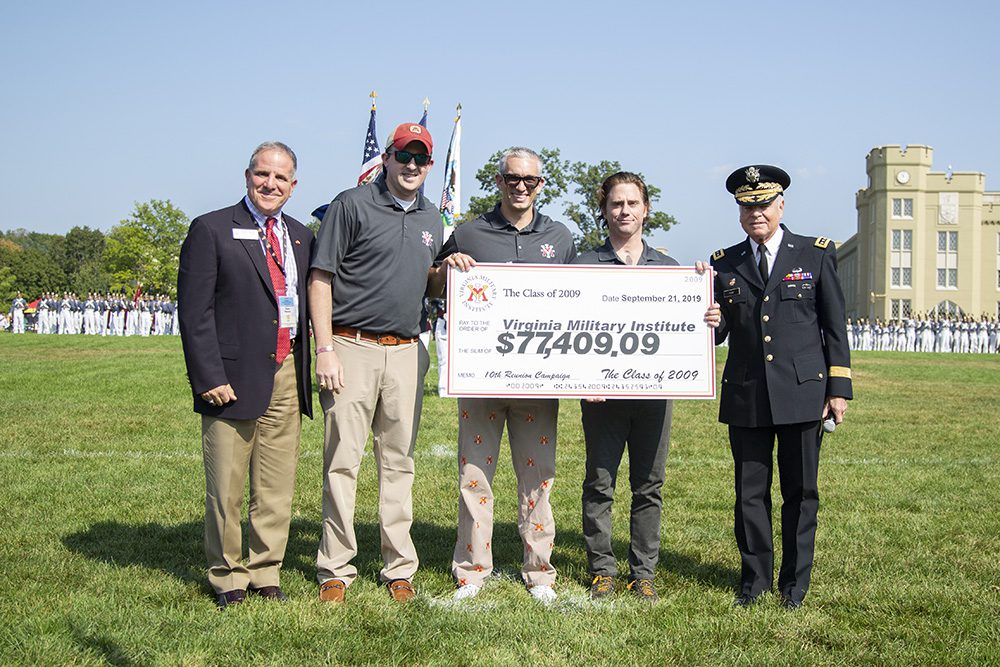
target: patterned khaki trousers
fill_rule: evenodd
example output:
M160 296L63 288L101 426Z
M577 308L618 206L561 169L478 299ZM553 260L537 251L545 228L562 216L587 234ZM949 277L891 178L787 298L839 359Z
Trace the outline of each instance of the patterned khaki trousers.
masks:
M481 585L493 570L492 544L494 505L493 479L495 474L502 432L506 423L511 449L511 456L518 484L518 528L524 545L522 576L528 586L553 585L557 572L550 562L556 532L549 498L555 474L555 458L558 399L459 398L458 402L459 418L459 504L458 533L452 566L453 575L459 585L473 584Z

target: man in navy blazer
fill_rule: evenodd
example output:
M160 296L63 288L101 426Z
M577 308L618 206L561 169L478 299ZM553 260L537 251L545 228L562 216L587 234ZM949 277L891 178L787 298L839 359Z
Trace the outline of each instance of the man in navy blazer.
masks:
M195 411L202 415L202 441L206 480L205 544L209 580L220 608L244 601L247 590L269 599L286 600L278 579L287 544L301 427L301 413L312 417L308 315L304 290L314 236L307 228L281 211L295 187L296 155L281 142L265 142L254 151L245 175L248 194L238 204L194 218L181 250L178 283L179 325ZM240 516L245 480L250 471L249 527L249 559L243 563Z

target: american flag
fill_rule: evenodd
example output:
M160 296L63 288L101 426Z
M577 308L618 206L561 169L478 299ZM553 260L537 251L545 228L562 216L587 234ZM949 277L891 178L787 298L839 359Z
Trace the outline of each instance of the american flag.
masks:
M375 179L382 171L382 164L381 151L378 144L376 130L376 109L373 101L367 134L364 147L362 166L360 175L358 179L358 185L369 183Z
M461 131L461 105L459 104L456 109L457 113L445 163L444 186L442 194L440 207L444 225L444 239L448 238L454 229L456 218L461 215L460 175L461 167L460 155Z
M427 127L428 117L429 99L425 98L423 104L423 113L422 117L419 122L420 125L425 128ZM419 191L422 196L424 193L424 185L421 185Z

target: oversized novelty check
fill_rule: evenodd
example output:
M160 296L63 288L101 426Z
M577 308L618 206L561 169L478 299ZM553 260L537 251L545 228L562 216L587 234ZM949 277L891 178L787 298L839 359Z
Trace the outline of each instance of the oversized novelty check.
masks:
M498 264L480 264L467 272L449 270L447 293L448 354L446 387L448 396L694 398L715 398L714 335L702 318L713 298L710 272L700 275L692 267Z

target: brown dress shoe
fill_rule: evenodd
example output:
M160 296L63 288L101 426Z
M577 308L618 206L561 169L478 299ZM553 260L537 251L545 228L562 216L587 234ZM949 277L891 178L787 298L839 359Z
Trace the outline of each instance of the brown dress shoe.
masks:
M415 597L416 593L411 583L405 579L396 579L388 582L387 587L391 597L395 602L407 602Z
M336 603L343 603L345 598L346 586L342 580L336 579L331 579L324 582L320 585L320 591L319 596L321 601Z

